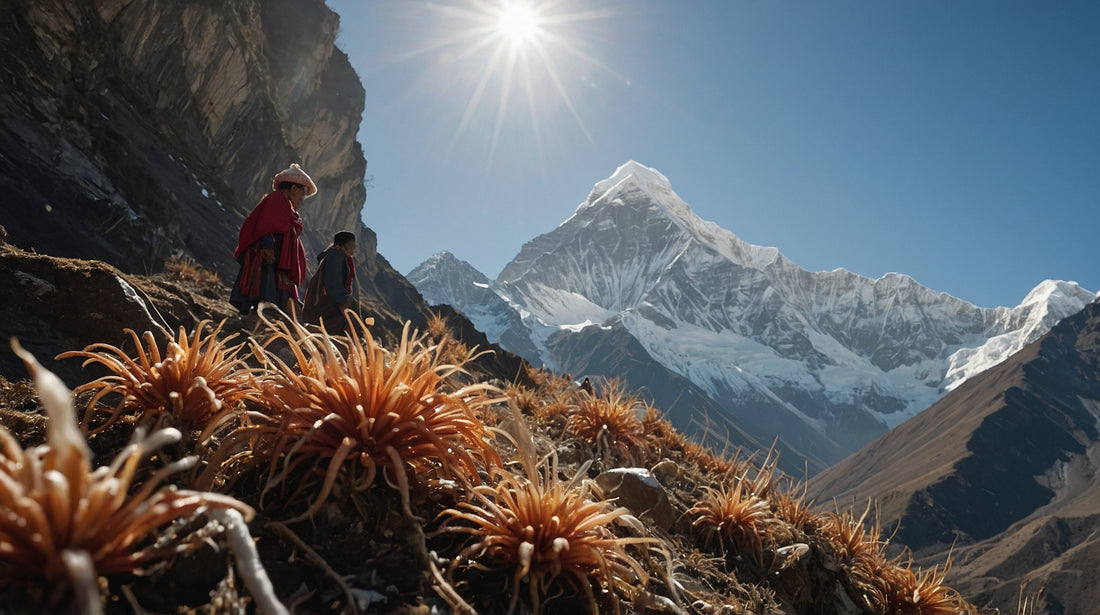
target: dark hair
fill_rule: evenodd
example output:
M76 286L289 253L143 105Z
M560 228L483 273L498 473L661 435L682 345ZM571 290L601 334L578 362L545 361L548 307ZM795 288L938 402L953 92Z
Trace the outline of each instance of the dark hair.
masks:
M277 185L277 189L282 190L288 190L292 189L296 185L300 185L296 183L289 181L282 181Z
M333 238L333 245L339 246L343 246L352 241L355 241L356 238L354 234L348 231L340 231L335 234Z

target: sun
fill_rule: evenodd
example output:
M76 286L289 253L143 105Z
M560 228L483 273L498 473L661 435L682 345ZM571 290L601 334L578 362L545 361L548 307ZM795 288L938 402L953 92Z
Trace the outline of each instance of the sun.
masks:
M519 147L531 149L542 159L545 137L561 142L565 121L574 124L579 135L589 142L594 142L575 98L583 101L603 83L627 82L593 55L602 37L602 24L613 23L617 9L593 7L589 0L427 0L422 3L399 3L408 8L410 34L407 38L410 49L399 56L401 60L427 59L421 81L434 100L451 101L453 114L443 113L440 121L453 128L449 139L439 152L448 157L462 147L473 145L480 149L487 168L491 167L498 150Z
M536 9L530 6L516 3L504 7L497 24L497 32L516 46L526 45L537 40L540 34L540 24L541 18Z

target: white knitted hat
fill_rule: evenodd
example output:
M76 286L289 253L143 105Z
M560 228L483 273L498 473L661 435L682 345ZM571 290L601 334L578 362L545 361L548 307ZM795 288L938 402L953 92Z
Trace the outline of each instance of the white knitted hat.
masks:
M290 182L306 186L306 198L310 197L316 194L318 189L313 181L305 171L296 163L292 163L290 167L276 174L272 181L272 190L277 189L278 185L283 182Z

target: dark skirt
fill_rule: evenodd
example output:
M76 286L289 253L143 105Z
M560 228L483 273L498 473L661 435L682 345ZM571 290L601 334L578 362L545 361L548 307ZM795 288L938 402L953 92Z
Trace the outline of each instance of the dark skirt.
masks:
M276 265L263 262L262 258L252 260L247 252L242 259L241 266L236 279L233 285L229 301L241 314L248 314L261 301L266 301L274 304L281 309L286 310L290 294L289 290L279 289L276 283Z

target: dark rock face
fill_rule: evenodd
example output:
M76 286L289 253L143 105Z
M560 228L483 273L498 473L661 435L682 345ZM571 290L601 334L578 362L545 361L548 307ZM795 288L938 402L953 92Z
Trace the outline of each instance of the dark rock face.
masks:
M26 377L26 369L8 346L9 338L15 337L47 367L69 383L82 382L85 377L77 362L55 363L51 359L62 351L80 349L97 341L117 345L125 341L124 326L138 331L153 330L162 322L147 300L149 289L135 284L134 280L114 267L97 262L63 259L24 252L0 241L0 319L3 323L0 335L3 345L0 349L0 375L13 380ZM231 308L225 303L222 316L229 316ZM179 320L173 320L169 325L179 325ZM216 318L219 312L215 311L209 317Z
M616 503L629 509L637 517L665 531L671 531L677 520L677 515L670 503L668 495L659 481L646 468L613 468L598 475L595 480L608 498L615 498Z
M363 179L366 163L355 137L365 92L345 56L334 45L339 19L319 0L229 0L225 2L16 0L1 7L0 53L5 59L0 74L0 186L7 196L0 215L13 243L54 255L103 260L133 274L156 270L171 253L183 253L231 278L237 270L231 255L240 221L269 189L272 175L299 161L319 186L319 194L302 204L307 250L313 254L326 246L337 229L358 232L361 258L372 263L376 241L359 219L365 198Z

